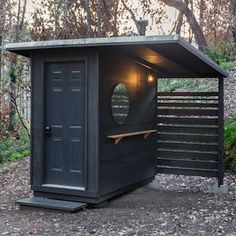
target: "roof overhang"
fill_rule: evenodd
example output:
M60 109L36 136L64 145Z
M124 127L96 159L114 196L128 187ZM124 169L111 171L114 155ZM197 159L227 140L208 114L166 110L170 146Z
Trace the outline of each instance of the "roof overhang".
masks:
M122 50L128 53L132 57L141 63L157 71L158 75L161 77L172 77L176 78L183 77L188 78L192 77L197 78L209 78L228 77L228 73L219 67L220 66L207 56L184 40L175 35L176 36L138 36L122 37L100 38L86 38L62 40L44 41L13 43L6 44L6 50L28 57L30 57L32 52L36 50L56 49L67 48L89 48L94 47L98 48L109 47L115 49Z

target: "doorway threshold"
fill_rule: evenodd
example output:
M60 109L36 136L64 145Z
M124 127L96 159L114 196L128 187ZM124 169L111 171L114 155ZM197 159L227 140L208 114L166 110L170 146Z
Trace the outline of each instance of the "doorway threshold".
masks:
M85 191L85 187L70 186L64 185L50 184L43 184L42 187L55 188L65 189L74 190Z

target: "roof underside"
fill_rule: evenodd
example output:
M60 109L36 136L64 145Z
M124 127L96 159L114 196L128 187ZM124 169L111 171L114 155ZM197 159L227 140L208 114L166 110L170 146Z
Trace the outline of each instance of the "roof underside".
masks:
M95 47L99 48L104 47L109 47L115 49L122 50L138 62L156 71L159 77L167 78L177 78L181 77L190 78L208 78L227 77L228 73L221 69L216 63L201 52L182 39L176 36L132 36L130 37L97 38L87 38L71 40L61 40L49 41L33 42L15 43L7 44L6 49L9 51L25 56L30 57L32 51L37 50L53 49L79 47L88 48Z

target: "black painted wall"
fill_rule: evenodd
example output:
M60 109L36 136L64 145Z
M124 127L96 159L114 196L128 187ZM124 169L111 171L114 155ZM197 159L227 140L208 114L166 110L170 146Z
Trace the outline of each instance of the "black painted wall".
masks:
M126 138L116 145L113 140L107 138L107 135L146 130L151 129L156 129L156 79L152 82L148 84L148 75L151 74L155 77L155 75L152 71L132 60L127 56L114 49L102 48L98 51L95 49L75 49L69 48L65 49L40 50L32 53L32 146L31 179L32 188L37 196L51 197L59 199L72 199L78 201L92 202L99 201L99 197L105 196L101 200L106 198L106 195L135 185L145 180L153 178L155 174L156 162L156 134L152 134L145 140L143 135ZM45 124L45 78L44 74L46 62L51 62L53 61L61 62L70 61L85 61L86 65L87 87L87 145L86 164L85 168L87 171L86 176L87 182L85 191L43 187L44 182L45 170L44 164L45 160L44 149L45 151L45 138L44 134ZM111 98L113 89L119 83L124 83L127 87L130 99L130 108L129 115L124 125L119 125L114 121L111 111Z
M143 135L124 138L116 145L113 140L107 138L108 135L152 129L156 129L156 80L155 75L152 71L132 60L126 55L121 53L116 49L108 49L102 48L99 53L99 105L99 118L100 140L99 173L100 179L99 183L100 195L104 195L129 186L142 181L146 179L151 178L155 175L156 157L156 134L152 134L145 140ZM111 106L111 98L113 89L118 83L122 83L126 85L130 99L130 108L128 117L125 123L122 125L117 124L112 117ZM148 82L148 74L152 74L155 78L153 82Z
M66 194L71 195L87 197L97 197L98 187L98 109L99 105L98 102L98 62L97 51L91 49L69 48L67 49L60 49L42 50L34 51L31 56L32 70L32 118L31 133L32 131L31 144L32 149L31 156L31 185L33 190L37 192L46 193ZM87 147L85 147L87 151L85 156L86 184L86 190L84 191L72 190L60 188L61 189L44 187L45 167L45 106L46 102L45 89L45 63L50 62L66 62L68 61L80 61L85 63L86 67L85 71L87 83L86 85L87 93ZM59 102L57 105L60 106Z

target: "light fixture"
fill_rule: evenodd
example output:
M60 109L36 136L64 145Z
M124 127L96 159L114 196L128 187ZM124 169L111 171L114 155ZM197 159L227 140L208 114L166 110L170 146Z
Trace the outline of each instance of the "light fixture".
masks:
M151 83L155 80L154 79L153 75L149 74L148 77L148 82Z

